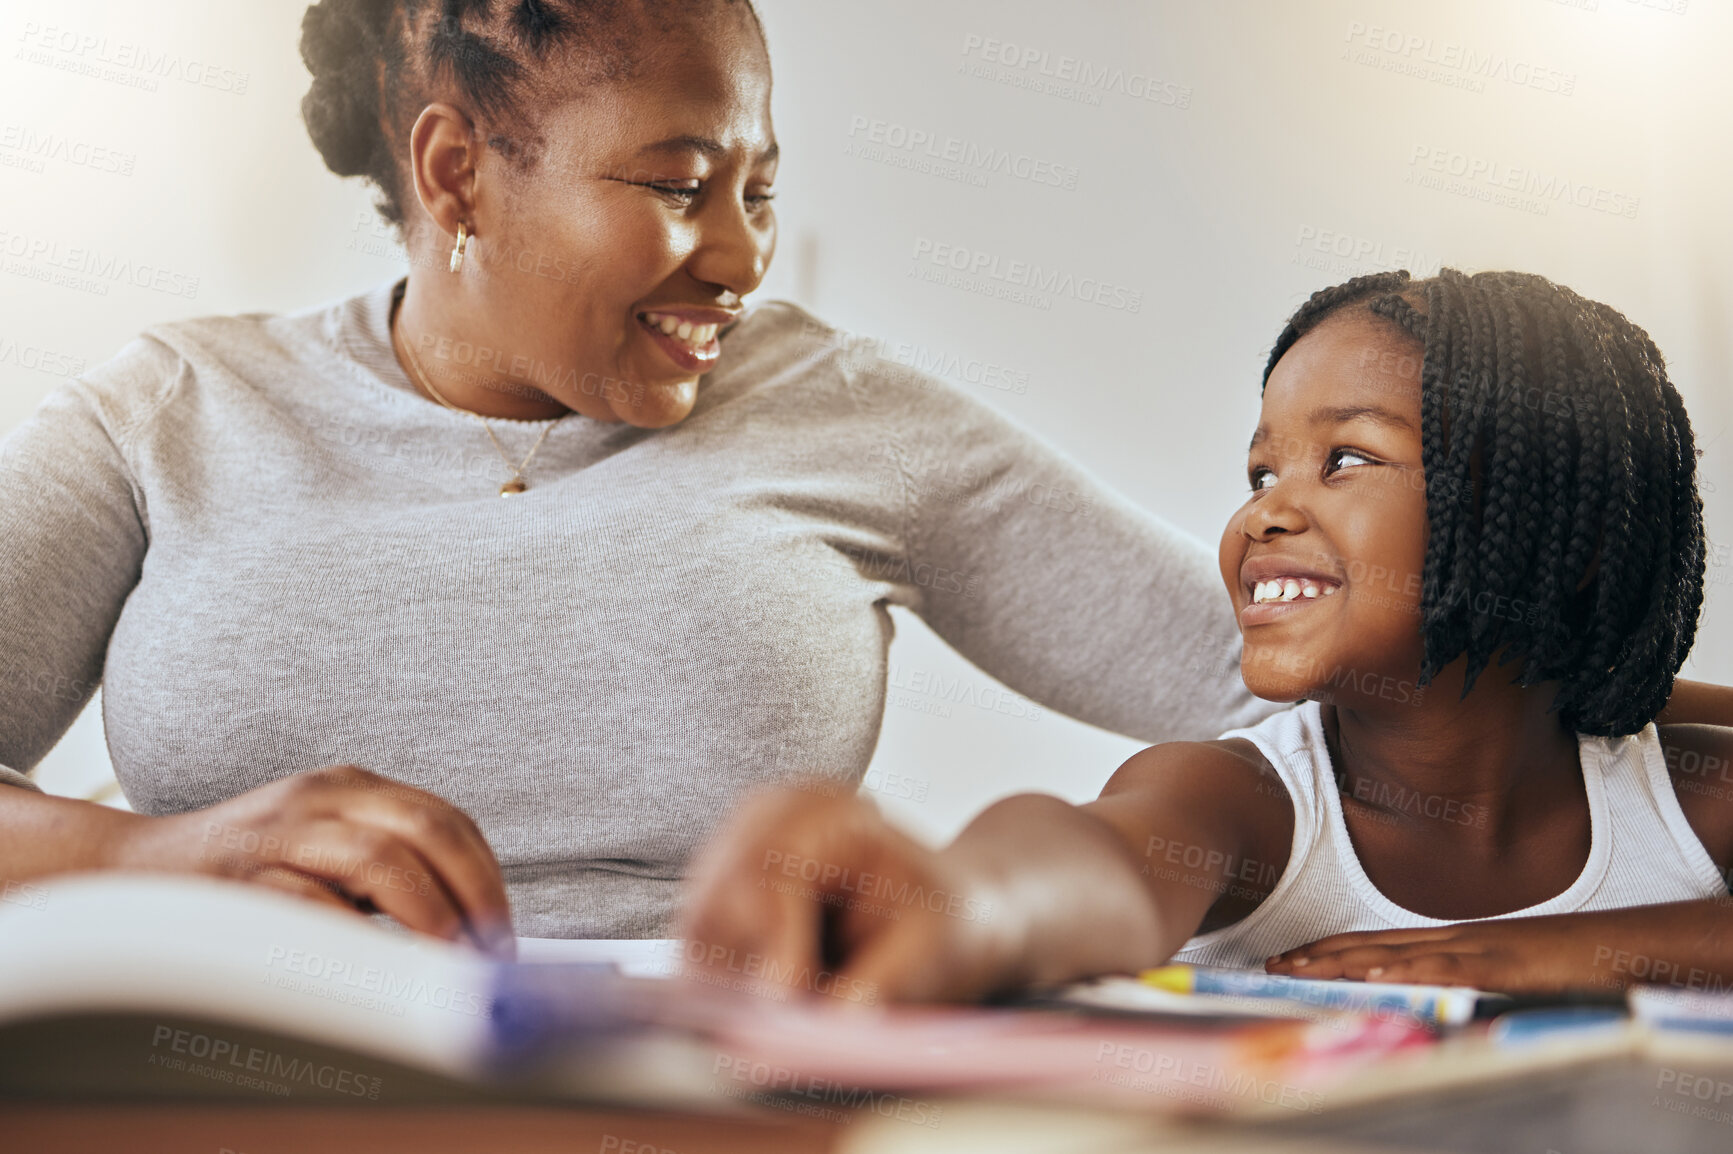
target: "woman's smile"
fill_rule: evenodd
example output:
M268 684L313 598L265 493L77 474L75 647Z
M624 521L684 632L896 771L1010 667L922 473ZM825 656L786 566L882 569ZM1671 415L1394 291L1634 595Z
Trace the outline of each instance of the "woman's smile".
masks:
M689 306L668 306L646 309L635 314L637 321L655 347L661 351L682 375L707 372L719 360L721 348L717 333L738 316L738 310Z

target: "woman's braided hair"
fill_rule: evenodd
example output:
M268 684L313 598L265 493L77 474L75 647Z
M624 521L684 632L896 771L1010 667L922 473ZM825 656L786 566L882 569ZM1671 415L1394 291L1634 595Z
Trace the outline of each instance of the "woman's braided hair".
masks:
M1610 736L1637 732L1661 711L1694 638L1703 598L1704 538L1693 435L1681 398L1667 378L1662 356L1647 334L1616 311L1533 274L1443 270L1436 277L1414 282L1406 271L1361 276L1313 295L1291 318L1271 351L1263 382L1296 341L1340 309L1361 308L1392 322L1421 345L1421 427L1429 528L1422 589L1423 685L1457 657L1467 654L1467 689L1492 658L1521 661L1519 683L1559 682L1555 707L1578 732Z
M322 0L308 8L302 21L301 55L314 80L301 105L308 132L329 168L340 176L364 176L380 190L379 211L391 224L403 225L402 160L410 130L423 107L441 92L462 102L493 148L525 165L534 161L539 144L529 126L529 113L561 88L629 78L640 59L644 32L672 33L681 19L716 4L741 4L756 25L758 15L748 0Z

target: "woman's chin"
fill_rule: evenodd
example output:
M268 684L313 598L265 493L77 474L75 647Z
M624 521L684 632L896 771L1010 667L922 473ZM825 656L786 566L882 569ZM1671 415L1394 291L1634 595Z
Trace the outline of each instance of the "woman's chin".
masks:
M668 384L646 385L629 397L609 402L618 419L637 427L651 429L660 429L679 423L690 414L696 403L699 383L697 377Z

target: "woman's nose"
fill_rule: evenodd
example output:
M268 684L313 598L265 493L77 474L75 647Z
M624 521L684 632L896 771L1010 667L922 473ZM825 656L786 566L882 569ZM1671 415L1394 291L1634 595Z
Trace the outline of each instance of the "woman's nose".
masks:
M743 205L737 201L729 204L718 204L703 218L698 243L688 261L688 272L697 280L742 297L756 289L764 277L774 248L775 230L774 222L754 224Z

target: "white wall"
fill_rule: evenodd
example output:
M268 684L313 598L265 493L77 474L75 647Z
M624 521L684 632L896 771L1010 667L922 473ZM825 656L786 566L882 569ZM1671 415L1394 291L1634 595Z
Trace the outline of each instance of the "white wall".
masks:
M1137 499L1211 541L1239 499L1260 363L1286 314L1313 289L1377 267L1514 267L1543 273L1621 308L1658 339L1698 431L1711 540L1722 546L1689 676L1733 682L1733 416L1728 141L1733 138L1733 15L1705 0L1314 0L1183 4L1137 0L760 0L776 66L783 249L764 293L794 298L847 329L1003 367L1025 390L976 389L983 399L1038 430ZM365 192L326 175L299 124L298 0L27 0L0 5L0 253L0 430L19 422L59 377L24 365L26 348L97 363L146 323L204 312L304 308L395 276L399 263L370 221ZM1035 719L906 692L890 710L872 780L890 783L886 803L913 827L938 836L993 796L1032 786L1088 797L1133 745L1047 713ZM1142 294L1135 314L1060 298L1038 309L912 278L922 241L1057 269ZM28 279L47 264L16 253L41 242L164 269L171 287L197 277L196 296L109 282L105 294ZM1009 150L1060 186L997 171L973 180L907 167L926 153L905 146L919 132L939 151ZM904 615L892 659L903 679L982 678ZM90 710L43 774L52 786L74 792L102 774L100 731ZM43 138L111 151L95 162L80 146L32 171L17 166ZM1114 90L1050 91L1083 68L1108 75ZM1473 180L1433 187L1453 167L1474 170ZM1529 188L1501 194L1485 175ZM147 71L164 54L175 71Z

